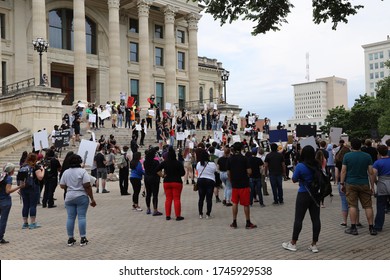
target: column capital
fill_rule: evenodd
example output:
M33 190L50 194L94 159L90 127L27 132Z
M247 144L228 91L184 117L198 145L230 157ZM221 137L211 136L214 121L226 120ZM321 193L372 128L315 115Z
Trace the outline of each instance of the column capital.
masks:
M188 28L191 30L197 30L198 28L198 22L202 16L197 13L191 13L186 16L187 23L188 21Z
M115 8L119 9L120 5L120 0L108 0L108 7L111 8Z
M137 2L138 12L139 16L143 16L148 17L149 15L150 6L154 2L150 0L138 0Z
M174 23L175 19L175 14L177 13L179 9L178 8L171 5L168 5L164 7L163 10L165 17L165 22L168 23Z

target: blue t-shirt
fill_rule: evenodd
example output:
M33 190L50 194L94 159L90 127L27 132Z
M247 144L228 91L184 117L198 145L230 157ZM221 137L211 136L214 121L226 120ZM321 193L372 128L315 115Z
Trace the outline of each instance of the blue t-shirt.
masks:
M374 169L378 170L378 176L386 176L384 175L390 176L390 158L381 158L374 162L373 167Z
M144 171L141 163L139 161L136 167L136 169L131 169L131 170L130 178L135 178L142 179L143 174L144 176Z
M302 163L298 163L293 174L292 180L295 182L299 181L299 187L298 192L306 192L308 191L304 185L309 186L313 179L313 173L306 165Z
M347 169L346 179L346 183L356 185L365 185L369 184L369 181L367 171L369 166L372 165L372 160L371 156L367 153L360 151L354 151L344 155L343 161L342 165L346 165Z
M8 184L12 185L12 176L6 175L6 177L5 177L3 182L1 183L0 192L0 199L2 199L6 198L10 196L10 194L6 193L6 185Z

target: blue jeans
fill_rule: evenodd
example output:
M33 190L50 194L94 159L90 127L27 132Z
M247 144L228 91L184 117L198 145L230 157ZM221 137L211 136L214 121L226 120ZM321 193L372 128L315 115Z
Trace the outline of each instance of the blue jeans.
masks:
M9 214L11 209L12 203L11 197L10 196L0 200L0 209L1 213L0 222L0 240L3 239L5 232Z
M66 224L67 232L69 238L74 237L74 228L76 217L77 215L78 221L78 225L80 236L81 237L86 237L86 215L89 203L89 199L88 196L83 195L81 196L76 198L70 201L64 203L67 211L67 215L68 215Z
M379 230L380 231L382 230L385 219L385 215L387 203L387 200L388 196L384 195L382 196L377 196L376 199L376 208L377 212L375 218L374 225L375 229Z
M270 182L273 194L274 203L283 203L283 191L282 186L283 176L281 175L270 175L269 178L270 178Z
M232 192L232 186L230 180L229 181L227 173L225 170L224 172L220 172L220 178L225 187L224 190L224 199L228 202L232 201L231 200Z
M123 121L123 115L122 114L118 114L117 117L117 125L118 127L122 127Z
M256 192L258 194L260 206L264 204L263 200L262 189L261 181L261 177L259 178L250 178L250 186L251 190L250 195L250 205L254 204L253 203L253 200L255 196Z
M345 193L341 191L341 186L339 182L338 184L338 189L340 197L341 203L341 211L346 212L348 212L348 205Z
M22 213L22 217L27 218L30 214L30 217L36 217L37 207L40 195L40 189L39 185L34 185L33 187L25 188L21 189L21 193L23 204Z

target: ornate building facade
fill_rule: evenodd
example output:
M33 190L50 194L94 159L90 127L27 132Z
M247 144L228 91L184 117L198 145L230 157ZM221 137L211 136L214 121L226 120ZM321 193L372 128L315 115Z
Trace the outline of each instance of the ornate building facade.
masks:
M222 64L214 60L198 57L198 26L201 8L196 1L178 0L43 0L2 0L0 4L1 37L0 52L2 64L0 78L3 86L32 78L39 84L40 78L40 61L44 73L48 78L49 87L60 88L66 95L61 104L70 106L79 100L102 104L114 100L119 101L120 91L133 96L141 107L148 106L147 98L153 94L159 104L172 103L184 104L188 102L202 100L219 101L223 85L221 81ZM42 38L50 44L48 51L42 54L42 61L33 47L32 41L37 38Z

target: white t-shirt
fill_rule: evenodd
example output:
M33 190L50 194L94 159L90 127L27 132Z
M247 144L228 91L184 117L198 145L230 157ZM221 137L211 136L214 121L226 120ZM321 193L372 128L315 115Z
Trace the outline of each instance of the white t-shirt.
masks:
M83 196L83 195L88 196L84 188L83 184L90 182L90 177L88 173L85 169L79 168L70 168L66 170L65 171L62 176L60 181L60 185L65 185L67 186L67 190L65 198L65 202L68 202L78 197Z
M216 169L216 164L213 162L208 162L206 166L202 166L200 162L198 162L196 166L196 167L198 174L198 179L200 178L204 178L212 180L215 182L215 174L217 167Z

